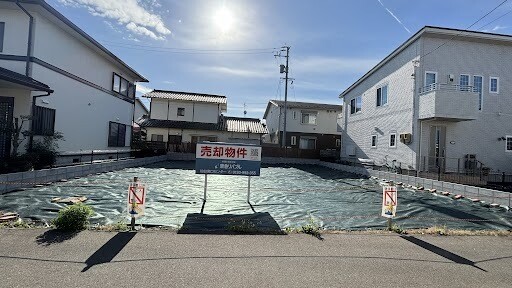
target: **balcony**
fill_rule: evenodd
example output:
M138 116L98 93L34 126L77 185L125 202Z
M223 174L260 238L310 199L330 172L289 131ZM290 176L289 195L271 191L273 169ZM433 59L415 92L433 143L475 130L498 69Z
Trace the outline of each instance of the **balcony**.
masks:
M479 93L474 87L465 85L455 85L436 83L420 88L419 93L419 120L429 120L462 121L476 120L478 117Z

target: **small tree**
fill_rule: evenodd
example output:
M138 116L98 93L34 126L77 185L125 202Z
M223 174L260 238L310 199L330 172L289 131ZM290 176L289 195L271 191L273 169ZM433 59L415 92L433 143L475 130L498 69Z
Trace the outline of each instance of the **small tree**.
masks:
M54 165L58 154L58 147L59 149L58 141L60 140L65 141L62 133L57 131L52 135L48 136L44 136L41 140L34 140L33 142L32 149L29 153L35 161L33 162L34 168L39 169Z

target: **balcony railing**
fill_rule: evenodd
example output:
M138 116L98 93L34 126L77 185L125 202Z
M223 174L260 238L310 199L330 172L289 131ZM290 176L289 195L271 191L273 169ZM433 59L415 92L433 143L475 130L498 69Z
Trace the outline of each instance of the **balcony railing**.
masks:
M460 85L448 84L434 83L420 88L419 90L419 94L421 95L426 94L432 91L442 90L449 91L458 91L475 92L479 92L478 89L472 86L468 85Z

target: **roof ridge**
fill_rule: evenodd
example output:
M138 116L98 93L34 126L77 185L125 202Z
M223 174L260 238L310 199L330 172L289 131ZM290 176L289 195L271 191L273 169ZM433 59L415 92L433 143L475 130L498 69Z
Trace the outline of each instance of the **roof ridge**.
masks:
M193 92L179 91L169 90L155 89L152 91L148 93L155 92L169 93L184 94L192 95L205 96L212 97L227 98L227 97L223 95L211 94L201 93Z

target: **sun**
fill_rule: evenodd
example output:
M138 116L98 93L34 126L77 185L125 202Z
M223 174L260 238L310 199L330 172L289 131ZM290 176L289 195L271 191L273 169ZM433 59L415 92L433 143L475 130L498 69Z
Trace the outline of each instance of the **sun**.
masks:
M228 8L224 7L222 7L216 12L214 16L214 20L215 24L222 34L225 34L229 32L233 29L234 23L234 18L233 14Z

